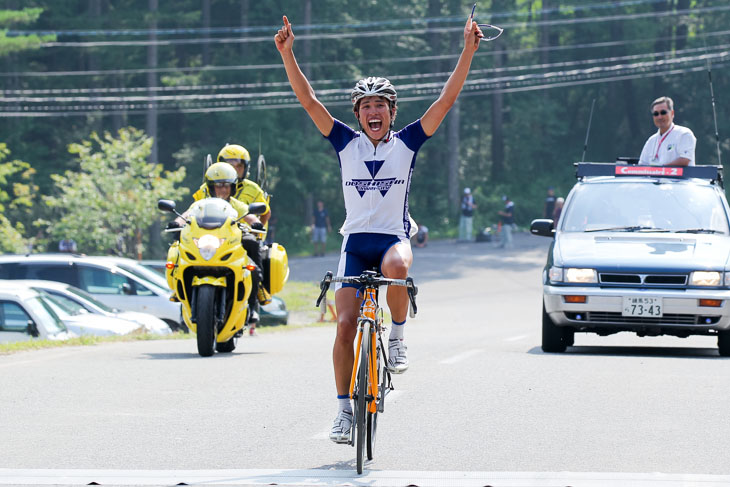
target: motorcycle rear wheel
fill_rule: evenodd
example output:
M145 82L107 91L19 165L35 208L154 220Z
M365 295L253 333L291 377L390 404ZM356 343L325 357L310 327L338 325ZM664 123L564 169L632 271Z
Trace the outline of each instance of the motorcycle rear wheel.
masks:
M197 291L197 303L196 307L197 313L197 344L199 355L206 357L211 356L215 353L217 332L215 324L215 287L208 285L201 285Z

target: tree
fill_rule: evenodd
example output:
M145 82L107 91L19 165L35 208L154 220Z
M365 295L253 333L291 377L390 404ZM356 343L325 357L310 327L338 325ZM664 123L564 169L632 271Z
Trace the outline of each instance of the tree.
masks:
M31 185L20 182L29 180L34 171L28 163L16 160L2 162L10 153L5 143L0 143L0 251L6 252L20 253L26 251L26 243L23 235L25 228L18 219L14 225L7 215L13 210L32 207ZM9 186L13 188L8 191Z
M136 257L142 253L147 228L161 219L156 209L156 201L161 198L179 198L188 193L187 189L174 187L185 178L185 168L163 172L162 165L147 162L153 142L143 131L131 127L120 129L116 139L108 132L102 137L93 132L88 140L68 145L69 152L79 157L79 171L67 171L62 175L51 175L58 193L42 199L56 213L58 219L43 222L47 227L48 233L58 240L71 236L77 242L79 251L91 253L105 253L110 251Z
M8 37L6 30L0 29L0 57L29 49L39 49L42 43L55 40L56 35L19 35ZM43 8L25 8L21 10L0 10L0 28L21 24L28 24L36 21L43 11Z

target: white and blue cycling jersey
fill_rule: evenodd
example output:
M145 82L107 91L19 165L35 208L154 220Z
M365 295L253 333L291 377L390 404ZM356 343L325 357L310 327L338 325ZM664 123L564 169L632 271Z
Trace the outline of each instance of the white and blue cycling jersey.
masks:
M419 119L397 132L390 131L387 139L380 142L376 147L365 134L355 131L336 119L332 130L326 138L330 141L337 153L341 172L346 214L346 220L340 232L346 235L357 233L374 233L409 238L412 226L408 208L408 199L410 184L418 150L429 137L424 132Z

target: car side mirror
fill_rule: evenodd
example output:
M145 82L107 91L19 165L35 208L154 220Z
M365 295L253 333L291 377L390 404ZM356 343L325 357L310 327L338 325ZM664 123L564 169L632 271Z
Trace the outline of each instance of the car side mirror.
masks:
M554 237L555 233L554 222L552 219L537 219L532 221L530 229L531 234L541 236Z
M132 286L131 287L129 283L123 283L121 286L122 293L125 295L135 295L136 293Z
M28 320L27 324L26 333L31 336L34 337L39 337L40 335L38 328L36 324L33 320Z

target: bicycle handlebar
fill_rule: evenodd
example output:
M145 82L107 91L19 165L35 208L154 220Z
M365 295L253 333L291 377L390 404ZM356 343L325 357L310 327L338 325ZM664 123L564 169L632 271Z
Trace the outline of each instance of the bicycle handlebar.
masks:
M418 291L411 276L405 279L393 279L383 277L373 271L365 271L359 276L333 276L332 272L328 270L320 283L321 292L316 302L316 307L319 307L322 300L325 296L332 282L339 283L359 284L364 287L374 287L383 285L390 286L392 285L397 286L406 287L414 316L417 312L415 297Z

